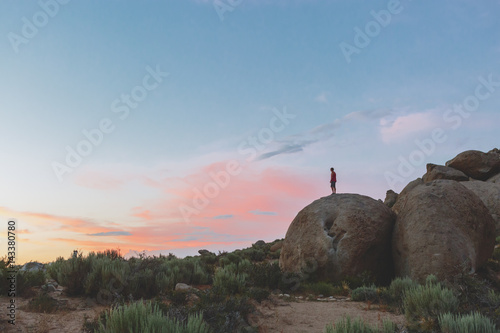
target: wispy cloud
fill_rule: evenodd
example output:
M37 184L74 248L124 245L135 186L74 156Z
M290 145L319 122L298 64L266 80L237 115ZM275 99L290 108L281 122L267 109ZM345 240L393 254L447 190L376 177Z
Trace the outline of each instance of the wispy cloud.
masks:
M350 113L330 123L323 124L301 133L293 135L281 140L275 142L277 147L270 151L262 153L258 158L258 160L264 160L276 156L284 154L291 154L301 152L307 147L316 143L328 140L334 137L336 130L346 123L355 121L360 122L379 120L390 115L394 114L394 111L389 109L378 109L374 110L364 110Z
M278 214L275 212L269 212L257 210L254 210L249 212L255 215L263 215L274 216Z
M327 92L323 92L316 96L315 101L319 103L325 104L328 103L328 94Z
M421 112L398 116L394 120L381 119L380 124L381 126L380 131L382 139L385 143L397 142L423 131L427 131L437 127L440 122L439 118L433 110Z
M129 232L123 231L112 231L110 232L105 232L90 234L87 235L91 236L129 236L133 235Z
M225 214L227 215L222 215L214 216L213 219L229 219L235 217L231 214Z

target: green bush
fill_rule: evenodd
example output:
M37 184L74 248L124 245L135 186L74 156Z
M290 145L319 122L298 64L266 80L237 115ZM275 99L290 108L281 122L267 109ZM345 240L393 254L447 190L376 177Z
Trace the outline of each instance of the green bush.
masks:
M18 271L16 274L16 295L28 297L33 295L31 288L34 287L39 287L45 284L46 279L44 271Z
M248 291L247 293L249 298L253 299L259 302L259 303L266 299L268 299L270 294L269 290L267 289L256 287L251 287Z
M90 259L83 257L82 253L78 253L76 256L72 256L69 260L65 260L60 256L49 268L49 275L61 285L66 287L65 291L70 296L85 295L85 286L84 286L86 278L90 271L91 263Z
M303 288L307 291L314 294L315 295L332 296L333 296L335 292L335 288L331 284L324 282L315 282L317 283L312 283L304 284Z
M125 261L113 259L104 255L95 255L94 253L90 253L87 259L90 264L90 269L85 280L84 286L86 295L92 296L96 296L103 288L107 290L113 291L119 294L124 291L124 290L127 285L127 280L130 275L130 271L129 264Z
M408 277L403 278L397 278L392 281L388 289L389 295L393 303L394 303L402 309L404 294L407 290L417 287L419 284Z
M283 285L283 275L279 267L278 262L268 262L266 263L258 263L254 264L252 268L249 272L249 283L255 287L268 288L272 290L277 289L285 289Z
M214 278L213 288L223 295L240 294L244 292L248 275L243 272L238 272L238 266L234 264L229 264L224 267L219 268L215 273Z
M439 282L438 278L435 275L431 274L427 276L425 282L427 284L438 284Z
M188 257L184 259L179 259L174 256L147 257L143 255L125 261L117 251L109 250L97 253L91 252L84 258L81 253L68 259L58 258L48 269L49 275L66 288L66 292L71 296L83 295L96 296L100 299L103 294L108 302L113 298L127 298L131 295L134 299L151 298L174 288L176 284L180 282L190 284L212 284L212 277L210 273L213 269L198 257ZM248 265L248 261L238 264L243 266Z
M488 318L478 313L474 313L467 315L454 315L449 313L439 315L439 324L443 333L497 333L495 326Z
M424 325L423 329L433 329L437 323L438 316L445 313L454 312L458 309L459 304L458 299L451 290L444 287L439 284L428 284L410 288L406 291L403 301L403 307L406 318L410 324L420 326Z
M112 309L106 313L104 317L99 323L98 333L132 333L136 332L147 333L206 333L210 332L208 325L203 320L202 315L197 315L189 316L186 323L182 323L175 319L166 318L156 305L153 305L149 302L136 302L129 305L125 305Z
M383 320L382 328L375 327L367 324L360 318L358 318L353 320L348 316L333 324L335 325L328 324L325 328L326 333L388 333L392 333L396 332L397 326L391 321L387 320Z
M205 321L209 325L213 332L238 332L243 327L247 327L249 326L246 320L248 314L254 310L247 297L231 296L225 296L212 289L199 294L200 300L191 311L203 311L203 316Z
M349 276L344 279L344 281L350 288L351 289L355 289L363 286L372 285L376 283L375 279L372 272L368 271L365 271L355 276Z
M57 300L48 295L46 292L42 292L36 297L30 300L26 306L26 310L32 312L47 313L51 313L56 312L58 308L58 304Z
M377 288L373 285L369 287L365 286L354 289L351 294L351 299L354 301L369 301L374 302L378 300L378 297Z

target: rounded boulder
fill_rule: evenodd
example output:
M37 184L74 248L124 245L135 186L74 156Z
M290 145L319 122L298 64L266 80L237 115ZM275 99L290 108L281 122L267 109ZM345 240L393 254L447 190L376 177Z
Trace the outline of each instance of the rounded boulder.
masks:
M393 268L391 256L391 235L396 215L385 204L372 198L356 194L332 194L332 195L318 199L300 211L289 227L281 250L280 261L280 268L285 272L289 272L313 274L322 279L333 281L340 281L347 277L353 277L368 272L379 282L387 282L393 277Z
M478 196L458 182L450 180L436 180L431 182L414 187L402 198L398 200L398 213L392 239L395 272L397 276L408 276L413 279L422 281L430 274L434 274L441 280L447 279L464 270L473 272L488 260L493 251L495 240L495 224L487 208Z
M484 181L500 172L500 152L498 149L494 149L486 153L475 150L471 150L460 153L454 158L446 163L447 166L461 171L471 178Z

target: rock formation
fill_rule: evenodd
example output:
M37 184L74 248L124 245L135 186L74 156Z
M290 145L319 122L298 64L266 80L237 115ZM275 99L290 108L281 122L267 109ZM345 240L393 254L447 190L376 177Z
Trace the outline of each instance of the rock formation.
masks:
M451 167L464 173L471 178L484 181L500 172L500 152L498 149L494 149L486 153L475 150L471 150L461 153L451 160L446 162L446 166Z
M368 271L380 282L387 282L393 276L390 242L395 216L387 206L376 200L365 196L354 194L333 194L315 201L300 211L291 224L287 232L280 255L280 268L285 272L300 272L309 266L309 273L312 268L317 276L330 281L339 281L349 276L356 276Z
M313 269L319 277L336 282L348 276L355 276L369 270L379 282L392 278L393 268L396 275L422 280L429 274L437 275L439 279L449 279L464 269L474 272L492 255L496 235L500 235L500 150L494 149L486 153L473 150L462 152L445 165L428 164L426 175L409 183L399 195L388 189L384 203L365 196L353 194L334 194L317 200L299 212L289 227L281 250L280 267L284 272L301 272L306 268L309 275Z
M493 251L495 239L495 228L493 219L482 201L471 191L456 181L448 180L436 180L415 187L402 198L398 200L399 211L394 229L392 240L393 256L396 275L401 276L408 276L414 279L422 281L428 274L434 274L440 279L446 279L458 273L464 268L470 271L474 271L488 260Z
M479 181L469 181L460 183L476 194L482 201L488 209L492 217L495 222L496 230L496 236L500 235L500 183L485 182Z
M443 166L438 165L429 163L426 167L428 172L421 179L426 183L438 179L444 179L460 181L466 181L470 178L464 173L451 167Z

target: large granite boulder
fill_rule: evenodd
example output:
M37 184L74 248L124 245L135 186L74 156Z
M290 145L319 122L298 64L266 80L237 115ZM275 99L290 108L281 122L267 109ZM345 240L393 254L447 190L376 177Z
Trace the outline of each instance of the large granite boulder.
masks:
M471 150L460 153L454 158L446 163L447 166L461 171L471 178L484 181L500 172L500 152L498 149L494 149L486 153L475 150Z
M406 185L406 186L401 192L398 196L396 203L393 205L392 210L397 214L399 214L400 209L404 206L407 195L415 188L420 185L424 184L422 178L417 178Z
M488 260L493 251L495 240L495 225L489 211L479 197L460 183L452 180L436 180L431 182L415 186L402 197L400 196L397 203L398 213L392 239L392 248L396 276L408 276L414 279L422 281L427 275L432 274L443 280L449 278L458 273L463 269L473 272Z
M429 163L426 167L428 172L421 178L426 183L438 179L444 179L460 181L465 181L469 180L469 177L461 171L455 169L450 167L433 164Z
M488 209L495 222L496 230L496 235L500 237L500 183L485 182L479 181L468 181L466 182L462 182L461 184L476 194L483 202Z
M280 261L280 268L285 272L301 272L308 269L311 274L311 267L319 278L332 281L339 281L349 276L356 276L365 272L370 272L380 282L387 282L392 278L393 272L391 253L391 237L395 216L389 208L381 202L366 196L355 194L332 194L332 195L318 199L300 211L289 227L281 250Z
M496 183L500 184L500 173L488 179L487 182Z

